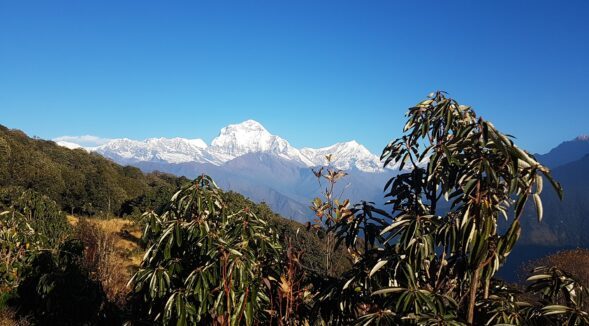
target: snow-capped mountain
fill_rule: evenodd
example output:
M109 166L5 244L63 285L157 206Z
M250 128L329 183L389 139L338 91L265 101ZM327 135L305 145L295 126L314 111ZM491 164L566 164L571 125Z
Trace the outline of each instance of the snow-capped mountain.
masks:
M383 172L379 158L363 146L355 141L343 142L331 146L316 149L310 148L298 149L289 144L287 140L272 134L259 123L253 120L248 120L241 123L229 125L221 129L220 134L214 138L209 146L201 139L169 138L152 138L141 141L128 139L113 139L98 147L84 147L90 151L94 151L123 164L130 164L136 162L165 162L174 164L190 162L201 163L208 163L219 166L244 155L254 153L261 153L268 154L303 167L312 167L326 165L325 155L332 154L332 165L343 170L357 169L364 172ZM83 146L70 142L59 141L56 143L69 148L78 148Z
M203 163L212 161L210 157L206 152L207 145L203 140L199 139L169 138L152 138L140 141L125 138L121 139L114 139L102 145L86 149L97 152L116 161L123 163L128 163L142 161L162 161L172 163L195 162Z
M63 147L65 147L70 149L74 149L83 148L82 146L76 143L65 141L57 141L57 145L58 144Z
M369 172L377 172L382 171L382 164L377 156L372 153L362 145L355 141L341 142L331 146L316 149L310 148L304 148L300 151L316 166L321 166L326 164L326 155L332 155L332 160L331 164L335 167L342 170L348 170L354 167L362 171Z
M310 166L314 164L298 150L292 146L285 140L277 136L271 134L259 123L253 120L248 120L238 124L233 124L226 127L221 130L220 135L213 140L208 150L211 155L217 159L219 163L224 163L243 155L251 153L271 153L281 158L308 166Z

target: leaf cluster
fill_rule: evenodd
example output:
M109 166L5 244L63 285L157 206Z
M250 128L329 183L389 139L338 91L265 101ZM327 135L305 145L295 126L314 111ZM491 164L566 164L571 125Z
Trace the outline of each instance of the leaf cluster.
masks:
M184 187L173 196L167 209L161 216L151 212L144 214L145 226L144 236L150 244L140 269L130 282L138 295L142 296L149 307L148 313L151 319L160 323L181 325L199 323L229 325L252 324L256 320L267 318L262 308L268 305L269 298L263 285L264 280L276 281L280 246L276 232L269 228L268 222L259 218L246 208L236 211L228 210L219 190L209 176L201 176L192 183Z

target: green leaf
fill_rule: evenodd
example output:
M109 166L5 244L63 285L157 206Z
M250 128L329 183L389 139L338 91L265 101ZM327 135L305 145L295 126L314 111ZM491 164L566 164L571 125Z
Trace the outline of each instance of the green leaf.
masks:
M526 194L524 194L520 195L516 203L515 210L515 214L516 218L519 218L520 217L526 203L528 196L527 192Z
M541 221L543 216L543 210L542 201L539 194L534 192L533 197L535 204L537 213L538 221Z
M543 279L549 279L553 276L546 274L537 274L532 276L526 279L528 280L526 281L530 282Z
M401 220L394 222L385 228L380 232L380 235L383 235L397 227L401 225L409 223L409 220Z
M371 270L369 274L369 277L371 277L379 270L385 265L388 263L388 260L382 260L378 262L377 263Z
M477 179L471 179L469 180L468 180L463 188L464 189L463 191L466 196L470 195L470 194L474 188L478 181Z
M375 291L370 294L373 296L387 294L393 293L397 293L402 292L407 290L406 288L398 287L394 287L390 288L387 288Z

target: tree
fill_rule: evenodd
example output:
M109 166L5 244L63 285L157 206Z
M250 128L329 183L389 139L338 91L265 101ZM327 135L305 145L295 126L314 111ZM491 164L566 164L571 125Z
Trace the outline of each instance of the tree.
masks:
M35 253L42 250L54 251L68 235L70 228L65 216L56 203L47 197L31 190L24 190L18 187L8 187L0 189L0 262L0 289L10 289L18 285L23 267L27 267L27 260Z
M100 284L90 279L87 272L82 266L81 260L83 255L84 245L80 240L71 239L62 243L55 254L48 251L41 251L34 254L29 265L25 270L24 277L17 288L15 302L20 315L29 319L36 325L97 325L120 324L116 317L118 313L111 305L106 302L106 297Z
M137 295L141 298L139 306L147 305L149 319L158 323L183 325L199 323L225 325L251 325L255 321L270 318L263 308L268 307L269 299L264 283L280 279L277 269L280 261L280 247L276 233L268 224L247 209L232 211L228 210L219 190L209 176L201 176L189 185L185 186L172 197L169 207L161 216L149 211L143 216L146 221L144 236L150 244L141 267L130 282Z
M321 233L325 229L328 231L325 236L325 241L327 249L325 253L325 274L328 276L334 276L334 269L333 265L335 246L335 240L332 232L329 232L336 222L349 215L347 208L349 204L349 200L343 200L335 195L335 186L338 181L348 174L342 170L330 167L332 156L327 154L326 159L327 165L316 170L312 170L318 182L320 188L323 188L323 182L327 183L325 189L322 193L324 200L320 198L315 198L311 207L316 217L313 226L316 232Z
M4 186L8 183L9 175L8 169L9 165L9 161L11 154L11 149L9 143L2 137L0 137L0 186Z
M409 110L403 136L390 142L383 151L381 158L386 166L397 166L401 172L385 185L386 196L393 212L390 216L365 203L350 209L353 217L338 219L333 229L342 242L354 250L357 237L363 232L376 246L367 249L342 282L325 290L318 305L332 320L349 318L367 323L383 321L401 323L430 324L482 323L475 310L501 290L494 286L493 277L513 248L520 235L520 217L529 198L535 203L538 220L542 219L542 204L540 198L544 179L548 180L561 196L562 190L559 184L552 179L548 169L536 161L530 154L516 146L511 137L500 132L491 123L476 115L471 107L461 105L441 92L436 92ZM504 232L497 226L502 216L508 221ZM370 226L370 230L359 228L360 225Z

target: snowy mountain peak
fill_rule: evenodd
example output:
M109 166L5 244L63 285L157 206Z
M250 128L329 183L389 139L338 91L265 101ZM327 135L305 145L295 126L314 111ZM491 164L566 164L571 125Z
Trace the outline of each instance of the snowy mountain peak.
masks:
M272 138L275 137L268 132L261 124L253 120L247 120L241 123L229 125L221 129L220 134L210 144L218 149L228 146L244 147L241 149L245 150L248 148L256 150L258 146L262 146Z
M261 135L265 137L272 136L260 123L254 120L247 120L238 124L231 124L221 129L218 137L213 140L211 145L215 146L216 141L218 143L222 141L228 137L234 137L246 135Z
M237 124L232 124L222 129L238 129L245 130L243 129L254 131L260 131L267 132L267 131L263 125L256 121L251 119L249 119Z
M312 162L302 155L299 150L293 147L285 140L277 136L271 134L259 123L253 120L247 120L239 124L230 125L222 129L218 137L213 140L209 149L209 153L221 162L225 162L246 154L259 152L266 153L271 153L284 159L294 161L301 164L309 166Z
M365 172L375 172L382 171L382 165L378 157L370 152L368 149L354 140L351 141L338 143L331 146L316 149L310 148L304 148L300 151L308 157L316 165L322 165L326 164L326 155L332 155L331 164L335 167L342 170L347 170L354 167Z
M181 149L187 147L193 147L203 149L207 148L209 146L201 139L187 139L178 137L172 138L165 138L150 138L145 140L144 142L155 147L164 147L177 149Z
M82 146L76 143L65 141L56 141L57 144L63 147L65 147L71 149L75 149L82 148Z
M169 138L151 138L140 141L123 138L121 139L114 139L102 145L95 148L94 150L107 157L126 163L137 161L164 161L172 163L193 162L210 162L205 152L207 146L205 142L201 139Z
M589 135L581 135L577 137L576 136L575 140L580 141L589 141Z
M339 150L348 152L348 154L358 156L366 156L371 155L371 152L365 147L354 140L346 142L338 143L337 143L331 147Z
M293 163L301 167L312 167L326 165L326 155L332 155L331 165L342 170L356 169L366 172L379 172L383 171L382 165L379 158L355 140L335 144L331 146L316 149L312 148L298 149L290 145L288 141L278 136L272 134L256 120L247 120L237 124L232 124L222 128L218 136L212 140L210 147L202 139L170 138L151 138L141 141L125 138L113 139L100 146L85 149L95 151L120 163L129 164L136 162L156 162L183 163L187 162L210 163L219 166L241 156L252 153L268 154ZM70 142L59 141L60 145L70 148L77 148L83 146Z

